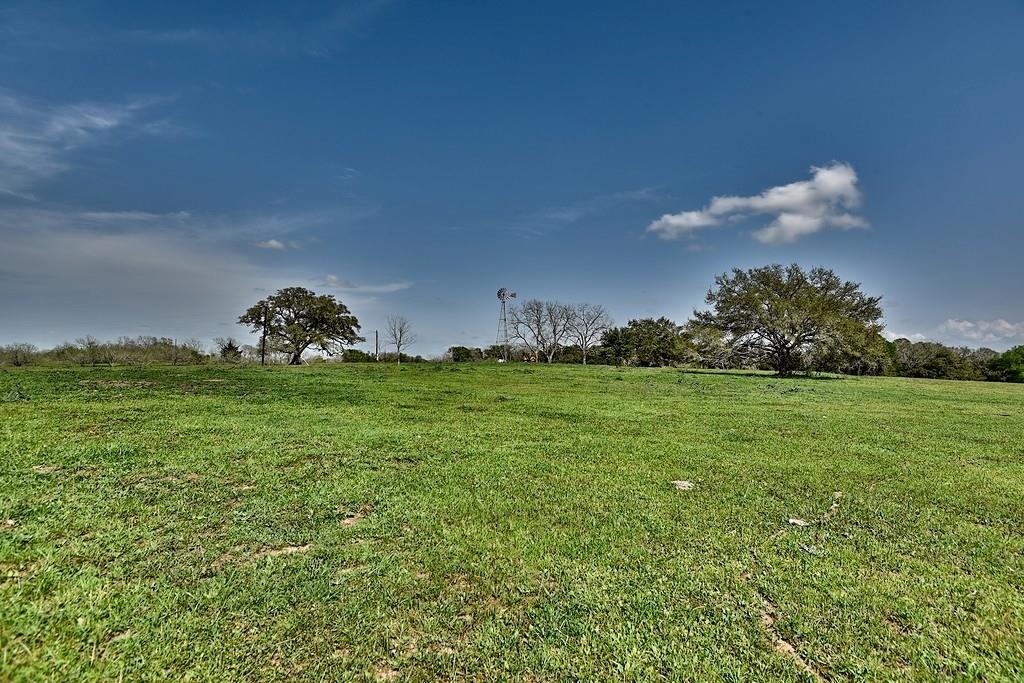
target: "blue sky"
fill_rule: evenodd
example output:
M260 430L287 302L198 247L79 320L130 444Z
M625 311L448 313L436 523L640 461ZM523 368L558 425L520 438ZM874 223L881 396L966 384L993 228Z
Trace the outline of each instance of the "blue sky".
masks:
M828 3L358 2L227 3L0 2L0 342L28 341L44 346L75 337L151 334L205 339L243 332L233 322L245 307L275 288L294 284L337 295L357 313L368 336L390 315L406 315L420 334L413 351L433 355L453 344L492 344L498 311L493 291L506 285L525 297L604 303L617 321L664 314L684 322L719 272L775 262L827 266L882 296L890 333L1002 349L1024 342L1024 194L1019 190L1024 139L1024 6L1020 3Z

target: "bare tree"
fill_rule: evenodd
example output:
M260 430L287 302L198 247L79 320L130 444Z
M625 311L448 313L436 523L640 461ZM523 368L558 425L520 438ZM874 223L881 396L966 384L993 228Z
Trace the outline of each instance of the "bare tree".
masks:
M587 353L601 338L604 332L612 327L613 321L603 306L584 303L571 306L569 310L570 315L568 320L569 336L581 348L583 365L587 363Z
M0 347L0 364L9 364L15 366L22 366L31 364L34 360L38 353L38 349L34 345L26 343L17 343Z
M552 363L569 330L569 321L571 317L571 308L557 302L543 302L534 298L512 309L510 314L511 336L519 340L535 353L544 355L548 363Z
M396 347L398 362L400 364L402 349L415 343L416 337L412 330L411 325L407 319L401 316L388 318L385 332L387 340Z

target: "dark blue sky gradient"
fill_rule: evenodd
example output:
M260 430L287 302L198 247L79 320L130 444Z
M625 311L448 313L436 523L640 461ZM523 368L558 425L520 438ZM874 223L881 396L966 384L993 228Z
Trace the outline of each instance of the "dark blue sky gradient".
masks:
M604 303L619 321L654 314L685 320L720 271L775 262L830 266L883 296L891 332L999 348L1024 343L1022 154L1024 150L1024 6L1020 2L902 3L349 2L235 3L13 3L0 3L0 95L0 154L29 139L34 157L0 167L0 237L13 246L0 260L0 286L14 303L0 309L0 343L24 339L44 345L81 335L160 334L209 338L235 332L232 319L264 289L299 283L347 300L370 332L390 314L406 315L420 331L419 353L437 353L453 343L485 345L494 341L497 287L509 286L524 296ZM773 218L760 214L667 242L644 230L662 214L701 209L716 195L746 195L809 178L811 166L844 161L856 170L869 229L825 230L786 244L763 244L750 236ZM87 105L124 120L66 131L53 122Z

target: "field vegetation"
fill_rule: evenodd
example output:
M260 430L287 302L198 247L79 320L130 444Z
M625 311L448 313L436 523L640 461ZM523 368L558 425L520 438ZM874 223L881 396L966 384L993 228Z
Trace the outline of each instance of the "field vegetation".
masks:
M1024 674L1024 396L1020 385L869 377L773 377L762 373L522 364L349 364L296 367L173 366L13 368L0 376L0 576L0 679L13 681L268 680L935 680L1020 681Z

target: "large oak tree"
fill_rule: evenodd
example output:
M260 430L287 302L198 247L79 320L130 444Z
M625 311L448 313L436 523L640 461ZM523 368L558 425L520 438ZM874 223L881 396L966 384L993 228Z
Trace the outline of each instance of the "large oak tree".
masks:
M303 353L310 348L315 348L329 355L340 353L344 347L365 340L358 333L360 327L357 319L344 304L330 295L320 295L301 287L289 287L278 291L249 308L239 319L239 323L247 325L257 334L266 334L267 343L273 350L287 353L290 357L289 364L296 365L301 364Z
M722 329L735 347L747 349L763 356L780 375L788 374L799 368L805 356L839 348L847 349L864 339L870 339L882 331L880 298L863 294L860 283L841 280L833 271L819 267L806 272L796 264L785 267L777 264L748 270L734 269L732 273L717 276L714 288L707 293L706 300L713 310L694 313L696 323Z

